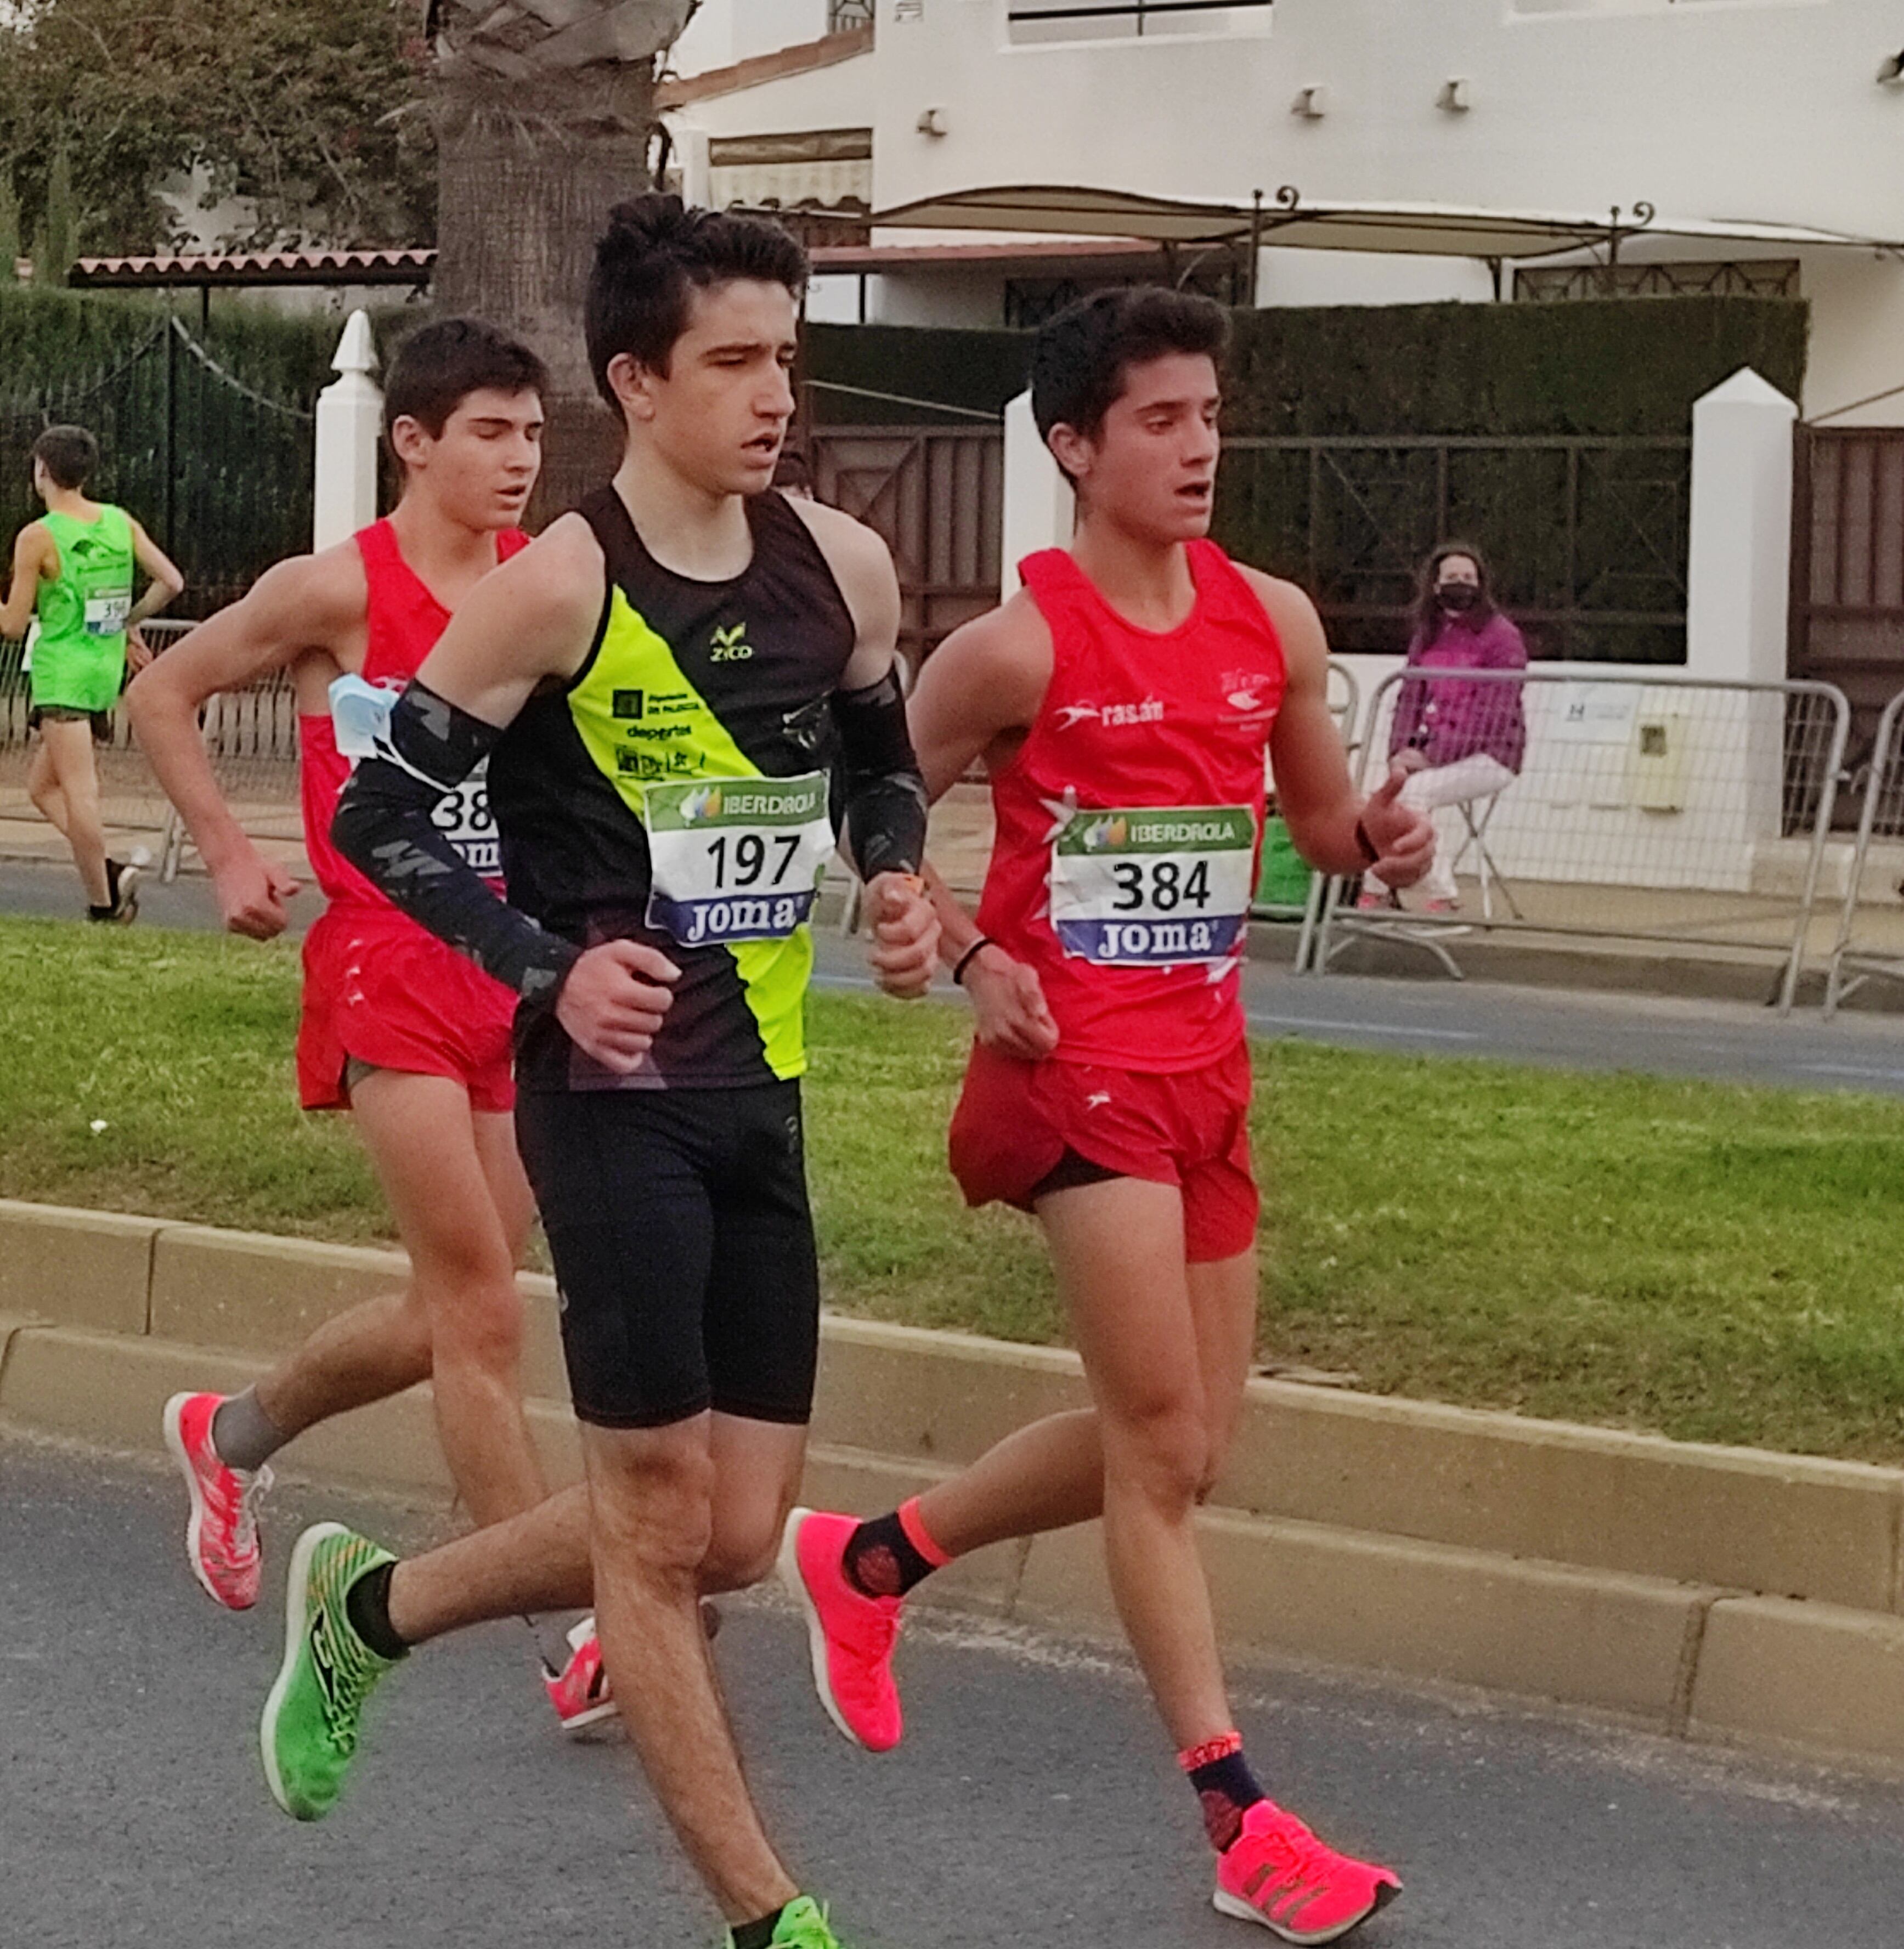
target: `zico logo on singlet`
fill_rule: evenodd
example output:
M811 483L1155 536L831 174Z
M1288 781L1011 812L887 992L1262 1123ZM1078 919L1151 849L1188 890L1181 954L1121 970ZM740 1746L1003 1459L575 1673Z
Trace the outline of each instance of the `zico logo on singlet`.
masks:
M828 780L817 772L792 778L709 778L691 785L651 785L644 796L652 878L647 920L684 946L789 936L808 919L835 840L828 811Z
M1227 959L1238 946L1247 917L1256 839L1255 816L1247 806L1173 808L1141 807L1072 811L1053 840L1050 886L1052 928L1066 953L1104 965L1155 966Z

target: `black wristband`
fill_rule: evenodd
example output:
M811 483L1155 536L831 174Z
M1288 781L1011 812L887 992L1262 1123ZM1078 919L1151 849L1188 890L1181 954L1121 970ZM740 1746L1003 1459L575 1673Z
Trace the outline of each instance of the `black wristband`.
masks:
M1365 863L1374 866L1381 857L1381 852L1369 837L1362 819L1359 816L1355 825L1354 835Z
M955 985L963 986L963 978L968 965L983 948L996 944L990 937L981 935L958 957L952 970L951 978Z

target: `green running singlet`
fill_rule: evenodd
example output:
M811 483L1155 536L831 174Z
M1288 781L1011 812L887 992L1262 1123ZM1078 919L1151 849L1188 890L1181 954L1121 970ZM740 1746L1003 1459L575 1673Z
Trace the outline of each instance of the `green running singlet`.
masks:
M132 605L135 563L131 521L123 510L107 504L93 523L49 511L39 518L55 540L61 567L57 578L39 583L36 605L40 632L33 651L30 701L36 707L55 706L92 712L109 710L117 700L123 681L126 646L126 618Z
M825 805L834 736L828 704L854 648L856 626L828 564L804 522L778 493L769 490L746 503L754 552L747 570L729 582L691 581L654 561L611 486L580 504L607 558L607 590L593 647L574 678L537 692L494 748L487 776L511 903L579 947L622 937L657 947L682 971L651 1055L632 1075L619 1078L576 1050L549 1010L520 1017L517 1085L523 1091L751 1086L799 1077L806 1067L803 1013L813 955L807 912L832 837Z

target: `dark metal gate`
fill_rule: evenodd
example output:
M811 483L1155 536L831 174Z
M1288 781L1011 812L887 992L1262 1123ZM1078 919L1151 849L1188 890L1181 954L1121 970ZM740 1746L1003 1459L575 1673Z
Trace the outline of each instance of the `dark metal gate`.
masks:
M1642 436L1239 436L1225 439L1213 532L1236 557L1299 581L1315 598L1337 651L1397 654L1406 647L1419 563L1438 542L1455 536L1474 542L1490 558L1500 601L1525 633L1533 657L1670 664L1685 662L1691 443L1686 437Z
M1003 438L996 427L815 427L809 437L814 483L818 498L863 521L887 540L897 566L902 601L899 647L915 667L953 629L995 605L999 599L1003 496Z
M1904 427L1825 428L1800 425L1797 434L1790 674L1829 681L1844 690L1853 707L1850 756L1854 767L1868 759L1879 716L1888 701L1904 687Z

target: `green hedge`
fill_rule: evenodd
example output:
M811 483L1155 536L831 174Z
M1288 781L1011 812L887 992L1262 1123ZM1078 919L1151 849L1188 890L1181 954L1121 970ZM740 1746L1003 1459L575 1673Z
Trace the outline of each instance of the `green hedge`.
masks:
M1536 304L1464 304L1265 310L1237 315L1226 421L1231 432L1265 435L1441 434L1685 434L1694 401L1746 365L1790 396L1798 396L1806 367L1807 308L1802 301L1738 297L1687 297Z
M17 401L109 368L149 336L166 315L166 300L157 294L72 291L0 284L0 398ZM334 318L284 316L257 307L213 300L208 326L200 328L195 294L180 293L175 309L193 335L244 382L273 398L309 409L318 390L331 379L330 359L340 327Z

